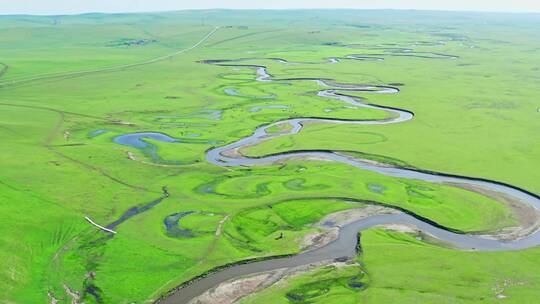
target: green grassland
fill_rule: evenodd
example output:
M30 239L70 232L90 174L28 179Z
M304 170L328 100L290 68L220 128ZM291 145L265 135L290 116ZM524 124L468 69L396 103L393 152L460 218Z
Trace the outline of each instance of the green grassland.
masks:
M359 295L364 292L364 289L367 282L367 277L361 267L353 264L344 267L328 266L307 273L307 274L297 277L275 286L267 289L262 292L244 299L241 303L313 303L316 301L327 303L359 303Z
M309 81L256 82L254 70L199 64L199 60L253 58L238 64L264 64L276 79L299 77L331 78L343 83L402 84L398 95L359 94L366 102L407 109L417 114L414 120L402 124L377 126L310 124L298 135L281 137L242 151L253 156L300 149L333 149L391 163L444 172L493 179L540 193L539 93L538 16L419 12L303 11L204 11L149 14L88 15L48 17L0 16L0 62L9 67L0 77L0 194L0 303L49 303L48 291L63 303L71 303L63 285L82 292L85 303L148 303L172 288L215 267L249 258L301 252L303 236L318 229L311 225L330 213L351 208L361 208L370 201L401 207L447 227L466 232L488 232L516 224L517 216L504 204L468 191L448 186L388 177L341 164L303 160L252 168L223 168L206 163L204 153L209 149L250 135L256 127L292 117L322 117L348 119L384 119L388 115L378 110L346 107L342 102L313 95L320 87ZM400 302L463 302L494 301L493 286L510 279L506 301L521 304L538 297L537 249L508 253L476 253L455 251L416 241L412 237L373 229L362 234L362 267L315 270L313 277L297 277L284 289L269 289L250 301L272 302L274 294L287 304L286 293L316 295L308 301L356 303L384 303L400 297ZM346 60L328 65L327 58L358 54L379 54L381 46L410 47L415 51L459 55L459 60L384 55L384 62ZM112 142L118 135L148 131L161 132L184 141L171 144L150 140L159 158L151 158L148 152ZM132 207L141 207L160 197L164 185L171 195L153 208L120 224L112 238L83 219L86 215L103 225L110 224ZM157 62L99 72L102 68L146 62L194 45L216 26L222 27L199 47ZM178 228L192 233L170 235L163 222L168 216L187 211L197 212L178 220ZM364 289L352 289L346 284L352 279L367 283ZM126 39L156 41L139 45L122 45ZM255 106L284 105L289 107L251 111ZM289 65L267 59L275 56L297 63ZM226 94L227 87L242 93L239 97ZM74 71L94 71L73 75Z
M402 303L498 303L502 301L516 303L534 303L538 294L536 290L539 281L537 261L539 257L538 250L528 250L521 252L489 253L456 251L418 240L415 235L375 229L361 233L363 253L354 264L344 267L329 266L296 276L252 296L246 298L240 303L386 303L398 301ZM363 285L351 285L351 281Z

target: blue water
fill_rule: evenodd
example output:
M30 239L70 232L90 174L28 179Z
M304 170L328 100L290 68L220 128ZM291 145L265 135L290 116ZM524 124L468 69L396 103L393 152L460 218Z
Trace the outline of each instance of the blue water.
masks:
M92 138L103 134L109 131L105 129L99 129L101 130L97 130L90 133L89 136L90 137Z
M134 133L121 135L114 138L113 142L123 145L139 149L155 163L177 165L184 164L180 161L170 160L163 160L158 153L158 147L144 139L150 139L162 142L184 144L200 144L215 145L223 143L220 141L192 138L181 139L179 138L174 138L162 133L152 132L141 132L139 133Z
M286 105L267 105L265 106L256 106L251 108L250 111L251 112L258 112L264 109L287 109L290 107Z

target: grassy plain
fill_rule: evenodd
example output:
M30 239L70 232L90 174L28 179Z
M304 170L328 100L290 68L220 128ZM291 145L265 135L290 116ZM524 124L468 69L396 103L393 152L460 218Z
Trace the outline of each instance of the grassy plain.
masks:
M417 240L414 235L378 229L372 229L361 234L363 252L355 264L344 267L327 267L296 276L241 301L242 304L249 303L386 303L398 301L402 303L498 303L502 301L514 303L534 303L540 278L537 271L538 250L496 253L456 251ZM350 281L362 283L361 289L353 285Z
M514 225L517 218L510 209L496 201L462 189L388 177L338 164L300 160L265 167L247 168L222 168L205 163L204 151L220 143L193 143L193 140L228 143L249 135L257 126L292 117L323 117L353 119L381 119L387 115L377 110L348 108L341 102L314 96L318 86L313 82L255 82L253 70L199 64L199 60L254 58L246 63L264 64L275 78L306 77L332 78L344 83L403 84L400 95L365 95L367 102L409 109L417 115L412 122L386 126L309 125L298 135L278 138L247 150L251 156L297 149L329 149L355 151L429 170L494 179L540 193L540 143L535 137L540 129L538 93L538 16L413 12L305 11L267 12L203 11L152 14L60 16L56 17L0 16L0 61L9 67L0 77L0 197L0 301L7 303L49 303L48 292L63 303L71 302L64 285L81 292L86 303L148 303L175 286L214 267L252 257L300 252L302 237L316 228L309 226L330 212L363 206L345 199L370 200L402 207L448 227L468 232L484 232ZM508 278L515 284L508 288L506 301L518 303L538 297L538 249L509 253L463 253L417 242L410 237L374 230L363 234L364 255L360 257L368 276L367 289L351 290L339 283L359 269L340 270L335 275L322 269L313 277L338 280L338 290L331 295L342 302L382 303L399 296L405 303L423 295L426 302L438 300L461 302L496 298L488 290ZM183 144L151 141L164 163L156 162L142 151L113 143L116 135L154 130L187 141ZM456 55L459 60L385 55L382 62L346 60L328 65L327 57L381 53L380 45ZM171 195L159 205L120 224L113 239L84 220L85 215L104 225L114 221L130 208L147 204L160 196L164 185ZM196 49L162 61L118 70L63 77L67 73L147 61L195 44L216 26L223 27ZM179 228L196 230L193 237L172 237L166 233L164 218L183 211L198 211L180 220ZM127 39L156 41L134 47L117 44ZM280 57L299 64L288 65L263 58ZM289 108L250 110L263 105L285 105ZM290 285L300 287L313 278L300 278ZM245 96L226 95L225 89L233 88ZM314 299L331 304L325 297ZM284 239L275 239L283 231Z

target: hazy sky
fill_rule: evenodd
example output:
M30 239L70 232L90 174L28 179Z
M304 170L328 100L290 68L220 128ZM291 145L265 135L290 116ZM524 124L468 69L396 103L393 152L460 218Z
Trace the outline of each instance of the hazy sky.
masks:
M61 0L0 0L0 14L67 14L89 12L120 12L153 11L210 8L347 8L370 9L384 8L438 10L464 10L516 12L540 12L540 0L197 0Z

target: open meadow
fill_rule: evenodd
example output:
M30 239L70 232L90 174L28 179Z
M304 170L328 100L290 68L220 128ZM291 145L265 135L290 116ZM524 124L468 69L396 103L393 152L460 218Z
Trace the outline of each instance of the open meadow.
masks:
M0 303L153 303L184 283L220 267L249 260L296 254L318 247L342 223L336 215L387 213L403 214L458 236L488 236L507 240L533 233L540 225L538 206L518 200L540 201L540 23L540 15L383 11L325 10L259 11L210 10L136 14L87 14L72 16L0 16L0 191ZM396 227L384 224L360 232L358 255L347 261L324 263L305 271L282 275L277 283L244 291L239 303L535 303L540 296L540 248L533 244L513 250L462 250L407 225ZM257 130L267 132L249 142L233 145ZM438 180L438 174L476 179ZM213 157L211 151L231 145L229 149ZM415 178L418 171L431 177Z

